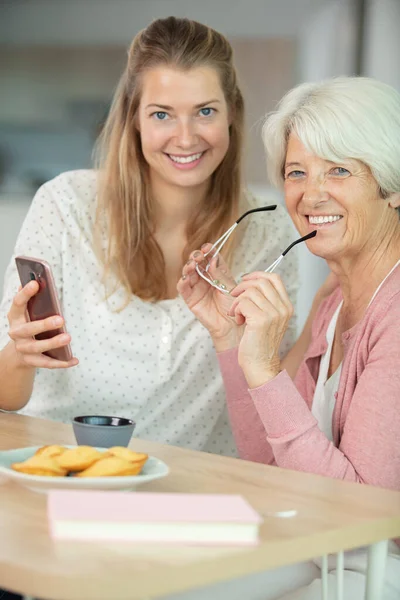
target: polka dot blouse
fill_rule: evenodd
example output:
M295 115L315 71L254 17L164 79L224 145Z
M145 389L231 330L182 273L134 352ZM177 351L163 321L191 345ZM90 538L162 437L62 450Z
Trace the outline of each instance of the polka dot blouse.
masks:
M45 259L52 267L73 352L80 362L77 367L64 370L38 369L30 402L19 412L29 415L67 422L78 414L105 414L133 418L137 423L135 435L141 438L222 454L236 456L236 451L227 415L223 385L213 346L207 331L195 318L180 297L151 303L134 296L121 312L116 311L124 297L122 290L117 291L107 302L104 298L104 289L101 283L102 268L91 246L96 196L96 173L90 170L80 170L62 174L40 188L33 200L17 241L14 254L6 272L3 300L0 306L0 349L9 343L7 313L19 285L14 256L19 254ZM280 206L273 212L259 213L250 217L240 225L240 241L235 254L233 272L236 277L257 268L266 268L296 236L284 208ZM297 292L297 275L296 252L286 257L279 269L293 303ZM293 320L286 336L284 351L294 342L295 324ZM269 203L265 199L249 201L255 206Z

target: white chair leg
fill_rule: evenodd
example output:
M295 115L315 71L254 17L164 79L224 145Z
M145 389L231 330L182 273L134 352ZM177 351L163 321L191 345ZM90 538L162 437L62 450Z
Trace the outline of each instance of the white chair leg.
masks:
M343 600L344 575L344 555L343 551L337 553L336 562L336 600Z
M322 556L321 573L322 595L322 600L328 600L328 557L329 556L326 555Z
M368 561L365 596L365 600L382 600L385 576L385 570L388 547L388 541L386 540L371 545L368 549Z

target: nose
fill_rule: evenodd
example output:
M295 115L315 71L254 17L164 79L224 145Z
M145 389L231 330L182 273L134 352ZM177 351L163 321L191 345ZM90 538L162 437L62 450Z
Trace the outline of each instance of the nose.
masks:
M194 147L198 142L198 137L195 124L189 119L186 120L181 120L178 125L178 129L176 135L176 140L177 146L183 149L189 149Z
M307 177L305 183L303 198L304 202L311 208L316 208L322 203L329 201L329 195L325 188L324 183L324 179L320 178L313 177Z

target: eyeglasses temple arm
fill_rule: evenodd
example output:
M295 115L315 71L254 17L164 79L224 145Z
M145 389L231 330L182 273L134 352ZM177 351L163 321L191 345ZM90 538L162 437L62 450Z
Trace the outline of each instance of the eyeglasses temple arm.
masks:
M299 243L316 236L317 232L315 229L313 232L296 240L288 247L286 249L265 271L267 273L272 273L277 267L280 264L284 257L289 251L292 248Z
M266 269L265 270L266 273L272 273L277 267L283 259L284 258L283 255L281 255Z
M292 248L299 243L300 243L316 236L317 232L316 230L315 230L310 233L296 240L285 249L283 253L282 251L282 256L285 256L291 249Z
M277 205L267 205L269 206L260 207L253 209L249 210L242 215L237 219L236 224L239 224L241 220L242 220L247 216L250 214L257 212L270 211L277 209Z
M243 220L248 215L256 212L269 211L275 210L277 207L277 205L267 205L269 206L260 207L250 210L241 215L237 221L215 242L208 252L204 255L205 257L211 252L216 249L214 255L218 254L225 243L242 219Z
M229 237L237 227L237 222L236 222L214 243L208 252L204 254L205 258L210 252L217 248L215 255L218 254L221 249Z

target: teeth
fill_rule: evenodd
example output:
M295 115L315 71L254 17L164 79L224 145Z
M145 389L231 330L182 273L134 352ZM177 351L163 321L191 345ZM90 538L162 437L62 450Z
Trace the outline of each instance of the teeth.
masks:
M197 153L199 154L194 154L189 156L183 157L181 157L170 155L169 156L173 161L177 163L184 164L192 162L199 159L202 155L204 153Z
M309 223L312 224L318 224L335 222L342 218L340 215L319 216L311 216L310 214L309 219Z

